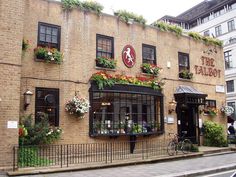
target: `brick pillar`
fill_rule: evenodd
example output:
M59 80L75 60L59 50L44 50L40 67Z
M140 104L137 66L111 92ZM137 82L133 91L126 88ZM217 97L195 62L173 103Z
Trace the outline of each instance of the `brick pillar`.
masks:
M8 128L7 125L9 121L15 121L19 122L20 89L21 69L21 58L22 48L23 30L24 0L0 0L0 141L0 170L4 168L5 169L12 167L13 159L12 155L13 151L13 146L18 144L18 128Z

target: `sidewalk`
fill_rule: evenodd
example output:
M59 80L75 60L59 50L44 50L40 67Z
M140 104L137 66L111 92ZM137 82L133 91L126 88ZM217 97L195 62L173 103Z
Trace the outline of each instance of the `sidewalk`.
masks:
M64 168L32 169L22 169L15 172L9 172L10 175L38 174L43 173L55 173L60 176L68 173L56 173L59 172L74 171L81 170L77 172L74 172L76 177L81 174L84 174L80 177L90 175L90 171L94 172L92 177L97 176L106 177L106 174L102 173L103 172L107 173L111 175L110 172L119 169L125 169L124 173L125 172L129 172L129 175L123 174L124 175L131 177L130 175L143 176L147 176L145 173L140 174L140 172L146 172L150 176L161 175L169 175L173 176L175 174L176 176L190 174L197 174L203 171L215 171L221 169L221 170L226 169L231 169L236 168L236 153L230 152L230 148L200 147L201 152L187 155L169 156L152 159L147 159L146 161L138 162L128 160L123 162L123 164L118 163L108 164L110 165L104 164L80 164L72 167ZM206 157L202 157L205 154L216 152L222 152L222 151L232 153L228 154ZM154 168L149 172L149 170L144 170L146 168L151 168L155 166L162 171L157 171ZM129 170L137 168L137 170L132 171L134 174L130 174L131 171ZM150 173L153 169L157 173ZM45 176L53 176L53 174L48 174ZM103 167L111 167L106 169ZM193 158L194 157L200 157L202 158ZM135 164L142 164L140 165L133 165ZM190 157L192 159L186 159ZM143 169L139 169L142 166ZM119 171L118 174L122 174ZM98 169L99 168L104 168L104 169ZM97 175L94 174L98 173Z
M122 177L126 176L131 177L170 177L191 176L195 176L209 173L210 172L218 172L224 170L236 169L236 153L230 153L232 154L217 155L215 156L201 157L190 159L178 160L174 160L166 162L152 163L147 164L135 165L107 168L101 169L89 170L70 172L66 172L50 174L42 174L34 175L34 177L68 177L66 176L75 177L112 177ZM29 177L29 175L26 176Z

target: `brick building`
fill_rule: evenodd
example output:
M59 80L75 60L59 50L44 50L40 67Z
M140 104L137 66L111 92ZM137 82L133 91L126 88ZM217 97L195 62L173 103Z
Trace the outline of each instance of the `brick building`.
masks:
M120 123L127 120L130 125L141 125L141 131L137 134L150 136L139 136L138 139L161 139L166 132L179 132L186 131L188 136L196 143L200 143L200 134L199 127L204 120L211 119L209 115L198 113L205 103L212 107L219 108L225 103L224 82L224 65L222 48L198 42L184 35L179 37L173 33L160 31L151 26L143 26L136 23L128 24L114 16L103 14L99 16L95 13L79 10L63 11L61 3L48 0L18 0L13 1L1 0L0 7L0 28L1 32L0 49L2 54L0 58L0 86L0 109L1 113L0 122L0 158L0 166L10 166L12 162L12 146L18 144L18 130L15 126L19 121L20 115L33 114L37 122L37 112L45 112L49 115L50 123L63 129L62 139L58 143L69 144L111 141L110 136L114 136L119 140L128 140L132 132L122 130ZM147 87L130 85L116 85L99 90L90 80L92 75L105 69L97 64L95 59L100 56L111 57L117 61L116 69L106 69L107 74L121 74L134 77L138 76L149 77L149 75L143 73L140 67L143 63L159 64L163 69L157 79L165 81L162 91ZM65 107L66 102L73 97L76 93L90 100L90 112L86 114L84 119L78 119L66 112ZM63 61L60 65L35 58L34 49L38 46L50 45L62 52L64 56ZM132 60L136 54L136 61L130 65L123 62L122 57L129 47ZM190 70L193 74L193 79L184 79L178 73L182 70ZM24 93L28 90L33 93L32 99L29 105L25 108ZM22 38L31 41L28 51L22 52ZM219 113L213 120L226 125L226 119ZM176 108L170 108L174 98L177 103ZM144 129L144 122L150 126ZM95 127L98 122L100 124L99 128ZM213 50L217 52L205 52Z

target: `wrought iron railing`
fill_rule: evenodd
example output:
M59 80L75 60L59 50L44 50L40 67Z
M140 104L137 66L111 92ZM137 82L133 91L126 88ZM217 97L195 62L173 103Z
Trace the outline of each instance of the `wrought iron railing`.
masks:
M111 140L111 142L99 143L77 144L46 145L28 146L15 146L13 150L13 171L19 168L38 167L50 166L61 167L67 167L78 164L90 164L94 163L99 164L104 164L119 163L127 161L140 161L144 160L163 156L167 156L167 147L169 139L162 140L148 139L150 140L119 141Z

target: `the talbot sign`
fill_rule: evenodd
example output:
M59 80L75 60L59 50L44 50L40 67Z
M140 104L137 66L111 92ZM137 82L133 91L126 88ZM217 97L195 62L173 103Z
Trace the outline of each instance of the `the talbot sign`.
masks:
M134 48L130 45L126 45L123 49L122 54L122 58L125 65L129 68L133 67L135 65L136 61L136 54Z
M221 76L221 70L215 68L215 60L212 58L207 57L203 56L201 58L201 66L197 65L194 66L195 70L195 74L199 74L205 76L213 77L217 77L220 78Z

